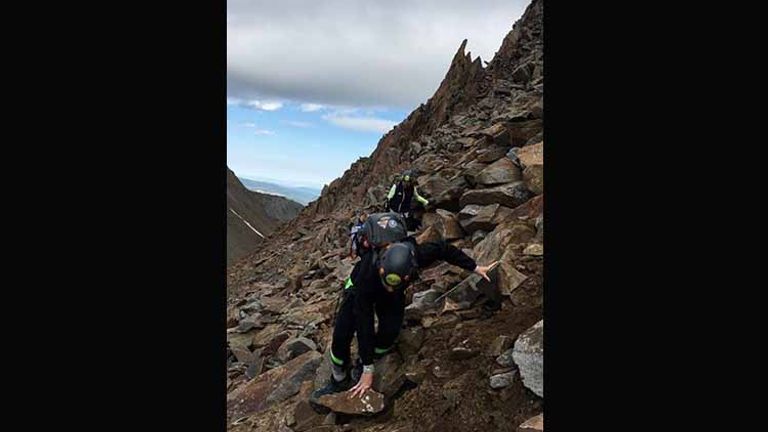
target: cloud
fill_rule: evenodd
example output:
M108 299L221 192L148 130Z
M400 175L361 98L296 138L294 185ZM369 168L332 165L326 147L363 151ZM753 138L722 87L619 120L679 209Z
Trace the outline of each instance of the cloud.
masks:
M227 106L235 106L253 109L256 110L270 111L274 111L279 109L283 107L283 102L279 101L271 101L249 100L245 100L241 98L235 97L227 97Z
M274 102L263 102L256 100L252 100L245 103L246 106L254 109L268 111L274 111L282 108L283 104L282 102L272 101Z
M302 103L300 107L301 111L306 112L315 112L320 110L324 108L324 105L311 103Z
M328 114L321 117L336 126L357 131L386 133L395 126L397 122L385 119L373 117L356 117L333 114Z
M309 122L297 121L284 121L284 123L294 127L303 128L311 127L315 125Z
M270 130L260 128L254 123L250 122L240 123L242 127L254 129L254 134L259 135L275 135L275 132Z
M278 2L251 0L227 0L227 96L247 100L292 100L298 103L312 101L312 105L386 106L409 110L426 101L436 90L462 40L466 38L473 58L480 56L488 62L531 0L479 0L471 3L464 0L426 0L418 2L395 0L385 2L350 0L285 0Z

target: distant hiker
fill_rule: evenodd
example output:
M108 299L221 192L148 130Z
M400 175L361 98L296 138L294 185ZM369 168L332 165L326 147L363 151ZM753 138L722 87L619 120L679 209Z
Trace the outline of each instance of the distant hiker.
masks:
M414 197L420 205L425 207L429 204L428 200L424 198L419 194L415 184L415 173L411 170L407 170L402 175L398 181L392 185L387 196L387 204L390 211L396 212L405 215L408 225L409 230L415 230L420 225L421 217L416 215L423 213L423 207L412 206L412 201Z
M405 289L418 275L418 269L442 260L478 274L490 281L486 273L492 266L478 266L474 260L457 248L443 240L418 244L413 237L407 235L403 218L396 213L378 213L370 215L358 233L360 258L344 285L343 296L336 315L330 354L332 373L328 384L311 394L310 403L319 413L328 410L317 402L323 395L349 390L349 397L361 396L372 386L374 373L374 359L388 353L393 347L403 322L405 303ZM357 333L359 360L355 367L351 367L350 344ZM374 313L378 320L378 329L374 329Z
M354 222L350 225L350 257L353 258L357 257L359 244L358 238L358 234L362 228L366 219L367 219L368 215L365 211L357 215Z

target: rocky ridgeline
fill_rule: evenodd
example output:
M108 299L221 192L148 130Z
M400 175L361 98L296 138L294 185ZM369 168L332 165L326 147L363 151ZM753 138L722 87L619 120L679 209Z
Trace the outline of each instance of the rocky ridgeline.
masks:
M515 25L486 69L465 50L463 42L435 96L382 138L371 157L359 159L296 218L268 237L258 251L228 271L228 387L227 414L231 430L303 431L325 425L326 430L411 431L431 422L433 430L469 430L480 425L495 425L497 430L543 430L542 272L543 268L543 106L542 17L543 1L535 0ZM433 207L426 215L416 240L446 239L483 264L500 259L490 284L463 270L443 263L421 271L420 279L409 288L405 325L398 342L398 349L377 362L375 388L360 402L329 396L322 402L335 411L325 416L314 413L307 401L309 394L330 376L328 357L334 312L341 289L355 262L347 256L349 224L357 209L375 210L381 203L394 175L409 166L420 170L419 189ZM481 305L497 291L503 300L501 309L489 315ZM461 287L446 296L441 295L457 285Z

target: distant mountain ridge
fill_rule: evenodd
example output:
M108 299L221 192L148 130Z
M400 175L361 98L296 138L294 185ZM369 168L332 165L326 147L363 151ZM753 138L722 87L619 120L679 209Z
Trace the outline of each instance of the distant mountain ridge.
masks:
M254 180L242 177L237 177L248 190L269 194L283 196L304 205L306 205L318 198L321 192L319 188L287 186L265 181Z
M304 208L300 204L284 197L250 191L243 185L232 171L228 169L227 186L227 265L230 265L253 251L260 242L284 222L293 218Z

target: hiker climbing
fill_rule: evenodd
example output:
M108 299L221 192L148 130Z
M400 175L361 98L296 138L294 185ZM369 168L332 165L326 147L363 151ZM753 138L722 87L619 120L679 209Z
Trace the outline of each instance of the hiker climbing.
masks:
M367 219L368 215L366 212L360 212L354 217L354 222L350 224L350 252L349 256L354 259L358 256L359 241L358 240L358 234L362 228L366 219Z
M415 172L412 170L406 170L400 177L400 179L391 186L387 196L387 205L389 210L395 212L405 215L407 224L409 230L415 230L419 225L421 220L420 215L423 214L424 209L430 202L421 196L416 187L415 180ZM417 199L418 205L414 206L412 203L413 198Z
M323 412L328 410L316 402L324 395L349 390L349 397L361 397L373 384L375 359L391 351L399 334L404 319L405 299L405 289L418 275L417 270L442 260L478 274L490 281L486 274L493 264L488 266L478 266L473 259L457 248L443 240L418 244L413 237L407 235L403 219L398 213L380 213L370 215L359 232L359 253L361 260L357 262L345 284L342 299L337 311L330 352L331 376L328 384L316 390L310 397L310 402L317 411ZM359 359L356 365L352 368L350 348L355 333L357 335ZM378 329L374 329L374 313L378 319Z

